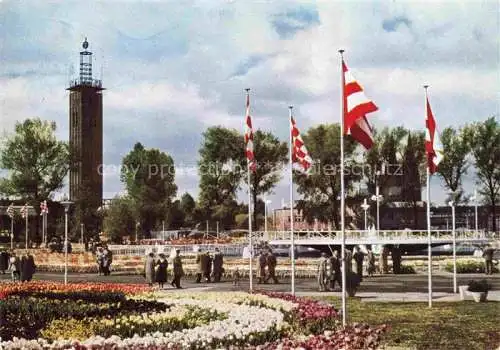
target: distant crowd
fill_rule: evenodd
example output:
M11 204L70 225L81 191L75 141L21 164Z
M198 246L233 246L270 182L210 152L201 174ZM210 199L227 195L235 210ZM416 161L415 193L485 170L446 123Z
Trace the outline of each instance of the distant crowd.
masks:
M36 267L33 255L30 253L17 254L13 251L2 250L0 253L0 273L4 275L6 271L10 271L11 275L12 282L27 282L31 281L36 271Z

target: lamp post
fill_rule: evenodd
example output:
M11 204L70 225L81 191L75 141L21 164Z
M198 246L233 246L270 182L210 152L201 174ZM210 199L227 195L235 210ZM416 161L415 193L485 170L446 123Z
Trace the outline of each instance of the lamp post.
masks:
M367 210L371 207L369 206L371 205L367 204L367 200L365 197L363 204L361 206L364 211L364 230L367 231Z
M383 197L383 196L379 194L380 189L379 188L378 182L378 178L380 175L380 171L377 171L375 180L376 182L376 194L371 197L372 201L376 201L377 217L376 223L377 229L377 235L379 234L380 228L380 204L379 204Z
M68 235L68 217L69 207L74 203L67 199L67 196L65 195L62 202L61 203L63 206L65 210L65 241L64 245L65 255L65 261L64 280L64 284L67 284L68 264L68 250L69 246Z
M474 190L474 194L470 199L470 201L474 201L475 211L475 230L477 235L478 227L478 200L477 191L476 189Z
M450 201L449 204L452 210L452 224L453 254L453 283L454 293L457 293L457 277L456 256L456 230L455 211L455 205L453 201Z
M264 232L265 240L267 240L268 234L268 224L267 219L268 205L272 203L272 201L265 198L264 197L264 202L265 206L264 215L265 220L264 225Z

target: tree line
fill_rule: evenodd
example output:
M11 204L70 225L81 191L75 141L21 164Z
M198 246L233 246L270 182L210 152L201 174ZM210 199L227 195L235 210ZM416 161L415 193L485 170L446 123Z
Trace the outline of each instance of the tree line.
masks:
M120 179L126 190L126 195L117 196L104 214L104 230L115 241L137 232L143 237L148 237L151 231L161 230L163 222L168 230L195 226L208 220L213 231L215 222L219 222L221 230L239 227L245 229L248 219L248 205L238 201L238 191L248 191L244 138L240 131L215 125L204 132L198 160L199 194L196 201L188 192L178 197L178 189L175 183L175 164L171 155L158 149L149 149L139 143L123 158ZM378 129L375 135L375 145L368 151L362 151L348 137L345 143L346 185L350 203L357 208L366 194L374 194L377 185L382 193L393 187L398 188L397 196L405 199L406 205L414 209L414 225L418 226L418 206L421 190L425 183L426 156L424 147L425 133L400 127ZM4 137L0 151L0 169L7 170L7 175L0 179L0 196L15 196L27 201L39 213L39 203L62 188L69 169L70 150L67 143L55 138L56 124L35 117L16 124L14 132ZM451 199L458 203L467 201L468 197L463 184L464 175L472 170L483 203L490 207L494 219L500 196L500 125L494 116L484 121L471 123L457 128L449 127L440 132L444 157L437 172ZM340 228L340 126L336 124L321 124L311 128L302 136L314 162L313 172L308 176L298 173L293 175L297 190L302 197L297 204L307 221L331 222L333 228ZM257 130L254 135L254 152L258 167L251 175L253 209L252 219L256 228L262 224L264 208L263 196L272 193L288 164L288 143L280 140L270 132ZM73 216L75 227L86 217L98 217L98 213L90 213L81 205ZM87 230L96 232L97 227ZM393 199L383 198L388 203ZM497 229L493 219L493 230Z

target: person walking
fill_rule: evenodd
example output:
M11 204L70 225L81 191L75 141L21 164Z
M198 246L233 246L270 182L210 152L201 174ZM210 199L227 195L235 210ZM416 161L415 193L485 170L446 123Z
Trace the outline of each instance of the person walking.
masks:
M277 278L275 273L276 273L277 260L271 249L268 249L267 257L266 258L266 262L268 269L268 275L265 280L266 284L269 279L272 279L274 282L274 284L278 284L279 282Z
M387 274L388 272L388 266L387 259L389 251L387 247L385 246L383 246L380 254L379 261L379 270L381 274Z
M348 276L352 271L352 267L353 255L351 250L347 249L345 251L345 258L346 276Z
M211 281L212 264L212 260L213 260L209 252L208 251L205 253L204 270L204 278L206 283L210 283Z
M99 276L104 274L103 264L104 264L103 260L104 258L103 249L102 247L98 247L96 253L96 262L98 266L98 274Z
M262 249L259 256L258 261L258 265L257 269L258 275L257 274L258 280L258 284L267 283L266 280L266 276L267 256L266 251Z
M9 263L9 269L11 272L12 280L13 282L21 280L20 279L20 270L21 270L19 257L13 252L12 252Z
M106 272L107 276L109 276L111 272L111 268L113 260L113 254L111 249L106 245L105 248L105 256L106 268Z
M156 281L158 284L160 289L164 289L164 284L167 280L167 274L168 262L164 254L163 253L159 255L159 259L157 263L156 276L155 276Z
M318 272L318 283L319 291L322 292L326 291L327 271L327 266L328 260L326 256L326 253L322 252L319 261L317 274Z
M25 279L28 283L29 282L31 281L33 276L36 271L36 267L33 255L30 253L28 253L26 257L25 268Z
M146 281L150 287L151 286L152 286L155 281L155 266L154 253L150 252L146 258L144 268L144 274Z
M8 270L9 266L9 262L10 258L8 253L5 249L2 249L1 253L0 251L0 270L1 274L5 274L5 271Z
M215 253L213 259L213 270L214 282L219 282L221 281L221 277L224 271L223 266L223 256L222 254L219 250L219 248L215 248Z
M359 247L355 246L354 249L353 259L355 263L356 267L356 273L361 281L362 281L363 271L363 267L364 255L359 248Z
M198 248L198 250L195 263L197 264L196 280L195 282L200 284L203 273L203 261L204 259L202 251L201 253L201 248Z
M485 274L488 275L493 274L493 258L494 250L489 244L485 246L485 247L482 255L485 261Z
M29 268L28 270L27 258L27 254L25 253L21 255L20 262L20 281L22 282L26 282L27 280L28 274Z
M334 278L333 260L333 256L329 256L331 257L327 257L326 266L326 280L325 282L326 290L332 290L332 282Z
M338 256L338 252L339 251L335 250L331 258L333 273L333 278L331 282L331 290L333 291L335 288L335 283L336 281L341 289L342 287L342 283L341 264L341 260Z
M396 274L400 274L401 272L401 251L399 247L399 246L396 245L392 247L391 251L391 255L393 266L393 273Z
M178 288L176 289L181 289L180 281L184 274L181 257L180 256L180 251L181 250L177 249L176 254L173 260L173 279L171 283L172 286Z
M368 261L367 268L367 272L368 276L372 277L375 271L375 257L371 249L369 247L367 254L367 263Z

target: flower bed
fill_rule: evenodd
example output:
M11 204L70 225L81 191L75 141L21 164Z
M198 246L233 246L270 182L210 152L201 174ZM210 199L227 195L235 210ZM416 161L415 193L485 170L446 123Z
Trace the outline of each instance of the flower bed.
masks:
M343 329L339 325L338 312L330 305L281 293L264 293L250 294L242 292L214 293L210 292L152 292L146 288L138 289L126 285L100 284L74 284L66 286L55 283L25 283L0 287L0 292L4 295L2 314L7 320L0 327L4 327L6 322L19 329L26 312L16 312L23 315L13 319L13 305L20 302L22 294L24 303L37 302L22 310L39 317L35 333L22 335L26 338L0 342L0 348L5 349L161 349L273 349L277 348L290 349L300 347L307 349L341 349L336 344L342 344L345 349L368 349L377 344L384 329L358 325ZM117 304L123 305L121 309L116 308Z

